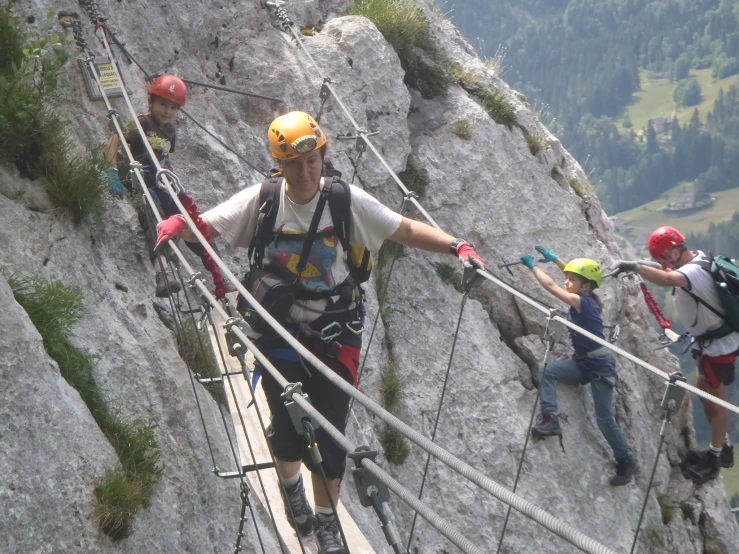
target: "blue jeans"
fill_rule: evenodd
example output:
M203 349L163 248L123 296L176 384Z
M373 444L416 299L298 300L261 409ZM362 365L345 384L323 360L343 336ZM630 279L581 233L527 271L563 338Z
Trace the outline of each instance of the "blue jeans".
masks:
M613 450L616 459L630 457L632 453L614 416L612 407L613 391L616 379L616 360L611 354L589 358L581 358L578 362L573 359L562 360L548 364L544 372L544 365L540 370L540 387L541 409L543 413L557 413L556 392L556 383L560 382L572 385L584 385L590 383L594 404L597 424L604 437Z

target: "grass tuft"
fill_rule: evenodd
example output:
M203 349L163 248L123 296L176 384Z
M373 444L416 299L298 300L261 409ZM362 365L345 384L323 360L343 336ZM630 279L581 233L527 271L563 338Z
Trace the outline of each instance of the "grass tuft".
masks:
M390 362L381 370L380 379L380 391L383 404L387 411L393 412L400 402L403 390L405 386L405 382L399 374L394 361L391 356Z
M492 88L483 87L481 88L473 88L469 91L470 95L488 114L496 123L507 126L510 130L516 123L515 112L513 107L501 92Z
M454 134L460 138L460 139L470 141L473 137L473 129L471 123L467 120L462 120L457 122L454 126L453 130Z
M100 528L115 541L130 534L132 521L137 508L146 503L161 474L160 453L154 433L155 425L147 425L137 421L127 421L121 417L120 412L111 408L93 377L93 363L98 357L83 352L71 343L70 338L73 329L84 313L82 290L56 282L50 282L37 277L9 275L7 279L16 300L24 309L39 332L48 355L57 362L62 376L80 395L103 433L110 442L119 457L120 469L108 471L95 490Z
M393 259L396 259L402 256L404 252L404 247L402 244L389 240L383 241L383 243L378 253L377 260L377 266L379 271L383 271Z
M423 168L418 168L409 164L406 169L397 175L400 179L409 190L415 192L419 197L423 197L429 184L429 179L427 170Z
M525 135L528 146L531 153L535 156L544 148L545 144L545 140L543 136L539 134L530 134L526 131Z
M455 288L458 292L463 293L464 289L462 285L462 275L453 265L446 263L438 263L434 265L437 275L443 282L448 284Z
M206 327L198 330L192 318L186 318L177 336L178 352L192 372L204 378L220 378L222 374L214 352L212 342ZM228 402L223 383L214 383L204 386L219 404L227 406Z
M94 149L87 155L76 152L76 146L72 140L67 137L64 128L64 122L49 112L45 114L43 121L41 148L42 154L41 161L42 165L41 172L45 179L45 188L52 204L66 211L77 225L87 217L99 217L104 209L104 202L108 189L104 171L111 165L105 160L101 147Z
M108 470L104 476L98 483L95 489L96 511L99 528L115 542L129 536L132 532L132 525L135 514L145 497L137 481L129 479L128 473L119 468L114 470Z
M374 23L380 32L402 58L404 54L416 47L427 49L431 48L429 33L430 24L423 11L410 0L358 0L348 12L349 15L360 15L366 17Z
M674 518L675 512L675 507L667 502L664 498L658 497L658 501L660 508L662 521L664 525L668 525Z
M584 187L580 181L576 178L570 178L568 181L571 187L574 191L579 197L583 198L587 196Z
M67 137L65 131L66 123L51 110L62 102L57 92L62 67L70 57L62 45L64 38L53 33L30 37L25 35L18 18L9 6L0 7L0 163L16 166L23 177L31 179L44 178L49 198L55 206L68 212L77 224L89 215L98 215L103 211L106 182L103 172L106 166L100 151L83 156L77 152L76 143Z
M371 20L397 53L406 74L404 81L406 85L418 90L424 99L431 99L444 95L453 81L446 68L448 61L444 59L435 47L430 36L430 23L423 11L411 0L358 0L349 11L349 15L361 15ZM425 51L430 57L428 61L418 54L417 49Z
M410 447L405 437L400 433L386 425L380 436L380 441L384 451L387 461L392 464L396 465L400 465L404 463L410 454Z
M683 519L687 519L692 521L695 515L695 509L691 504L687 503L681 503L681 510Z

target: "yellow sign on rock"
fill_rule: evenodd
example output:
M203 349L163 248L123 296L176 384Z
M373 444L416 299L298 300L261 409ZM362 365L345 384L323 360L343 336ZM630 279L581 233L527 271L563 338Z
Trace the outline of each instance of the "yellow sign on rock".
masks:
M102 100L101 88L105 92L108 97L122 96L122 87L111 61L106 57L98 57L93 59L94 69L89 66L86 61L78 60L87 88L89 96L93 100ZM127 92L131 93L130 87L126 83L127 79L122 67L119 63L115 62L120 73ZM98 77L101 86L99 89L92 73L93 70Z
M99 71L101 85L103 89L107 90L114 89L120 89L121 87L114 70L110 63L104 63L97 66Z

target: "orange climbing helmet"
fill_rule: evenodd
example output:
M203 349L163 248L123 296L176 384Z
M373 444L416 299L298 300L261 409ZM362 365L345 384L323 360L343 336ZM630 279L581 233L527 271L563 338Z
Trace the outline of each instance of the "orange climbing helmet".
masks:
M322 147L328 143L325 134L317 122L308 113L300 111L293 111L278 117L271 123L268 133L271 153L274 158L281 160L289 160Z
M148 91L149 94L161 97L171 101L180 106L184 106L187 99L187 87L183 80L176 76L171 74L163 74L156 78L151 85Z
M668 250L676 246L685 242L685 236L676 229L669 226L664 226L655 230L650 237L648 245L650 254L654 259L658 259L664 255Z

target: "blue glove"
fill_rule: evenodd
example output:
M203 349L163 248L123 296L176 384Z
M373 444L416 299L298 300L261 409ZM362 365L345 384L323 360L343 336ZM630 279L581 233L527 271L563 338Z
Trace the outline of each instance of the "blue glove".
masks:
M544 257L538 261L544 263L555 263L559 261L558 256L553 252L547 248L542 246L535 246L535 249Z
M521 261L525 266L531 270L535 267L536 263L532 256L528 255L523 255L520 259Z
M124 188L119 178L119 174L117 169L113 168L110 168L106 171L109 190L114 196L121 198L124 196Z

